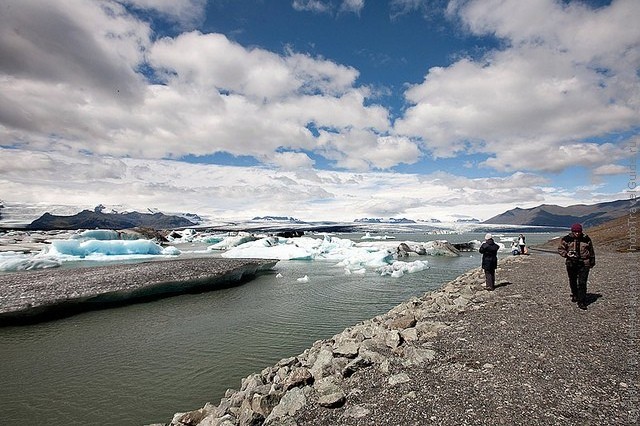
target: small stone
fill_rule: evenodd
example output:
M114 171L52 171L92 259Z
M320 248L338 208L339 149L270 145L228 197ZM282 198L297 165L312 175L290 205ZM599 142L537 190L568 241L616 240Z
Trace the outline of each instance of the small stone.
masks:
M344 417L357 418L361 418L369 415L370 414L370 410L362 406L356 405L357 406L353 406L346 409L343 415Z
M411 381L410 377L405 373L400 373L389 377L388 381L389 385L394 386L399 384L406 383Z

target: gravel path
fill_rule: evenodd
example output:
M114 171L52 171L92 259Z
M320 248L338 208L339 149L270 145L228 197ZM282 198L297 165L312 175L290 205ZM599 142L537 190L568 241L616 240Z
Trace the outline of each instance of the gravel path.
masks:
M421 346L436 350L436 360L418 367L393 366L388 374L374 368L363 369L348 381L348 403L336 410L310 404L296 416L297 425L518 425L638 425L640 388L638 331L639 297L637 253L597 253L598 264L590 273L588 290L591 302L586 311L581 311L571 302L563 259L556 255L535 252L519 261L507 264L497 272L498 289L487 293L474 307L463 312L444 313L437 319L449 325L447 329L427 341L420 342ZM389 376L406 372L410 381L393 386L388 384Z

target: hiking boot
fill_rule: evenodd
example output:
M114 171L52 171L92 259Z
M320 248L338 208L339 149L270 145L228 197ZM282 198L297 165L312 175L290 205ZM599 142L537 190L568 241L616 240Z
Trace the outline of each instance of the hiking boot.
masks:
M578 308L582 310L587 310L587 305L583 302L579 302L578 304Z
M488 286L484 288L488 291L493 291L494 289L494 287L490 287Z
M571 296L571 301L574 303L578 301L577 297L574 295Z

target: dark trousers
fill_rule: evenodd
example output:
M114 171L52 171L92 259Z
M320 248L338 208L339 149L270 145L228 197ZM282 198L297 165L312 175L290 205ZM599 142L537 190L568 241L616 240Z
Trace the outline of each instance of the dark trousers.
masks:
M485 273L486 285L487 288L494 288L495 286L495 270L484 270Z
M589 267L582 265L575 267L567 265L567 272L568 274L570 287L572 295L576 297L579 303L586 303L587 295L587 283L589 272Z

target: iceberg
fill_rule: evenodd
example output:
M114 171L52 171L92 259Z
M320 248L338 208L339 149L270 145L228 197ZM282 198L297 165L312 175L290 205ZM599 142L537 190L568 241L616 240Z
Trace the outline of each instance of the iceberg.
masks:
M173 231L166 237L168 241L176 244L187 243L198 243L215 244L222 241L230 235L226 234L216 233L213 234L204 232L203 234L194 229L188 228L183 230Z
M247 242L256 241L258 238L252 234L241 232L236 235L232 236L228 236L224 238L220 241L212 245L207 248L209 250L227 250L231 248L236 247Z
M345 268L345 274L355 273L360 274L364 273L363 268L370 267L377 268L394 263L394 252L385 247L378 247L374 246L360 247L350 240L333 237L327 235L323 239L307 237L288 238L274 237L267 237L259 240L247 242L230 249L220 256L228 258L256 258L286 260L303 260L332 261L337 262L335 266Z
M35 254L37 255L12 252L0 253L0 272L13 272L31 270L52 268L59 267L61 264L60 260L45 254Z
M366 232L364 236L361 237L362 240L385 240L394 239L397 238L393 236L389 236L385 234L384 236L373 236L368 232Z
M378 268L377 272L378 272L383 276L389 275L395 278L398 278L402 276L406 273L412 273L421 271L427 269L429 269L428 262L424 261L416 260L418 261L410 262L396 261L389 265Z
M105 239L101 240L95 239L86 240L72 236L68 240L55 240L39 252L32 253L5 252L0 254L0 272L11 272L59 267L65 262L81 260L107 261L115 261L135 259L143 259L154 256L177 256L182 252L173 246L163 247L150 240L119 240ZM109 237L109 233L101 233L99 237Z
M120 240L89 240L85 241L75 240L58 240L53 241L49 250L49 254L54 255L66 255L79 257L83 258L92 254L97 254L109 256L120 255L156 255L167 254L161 246L150 240L132 240L128 241Z

